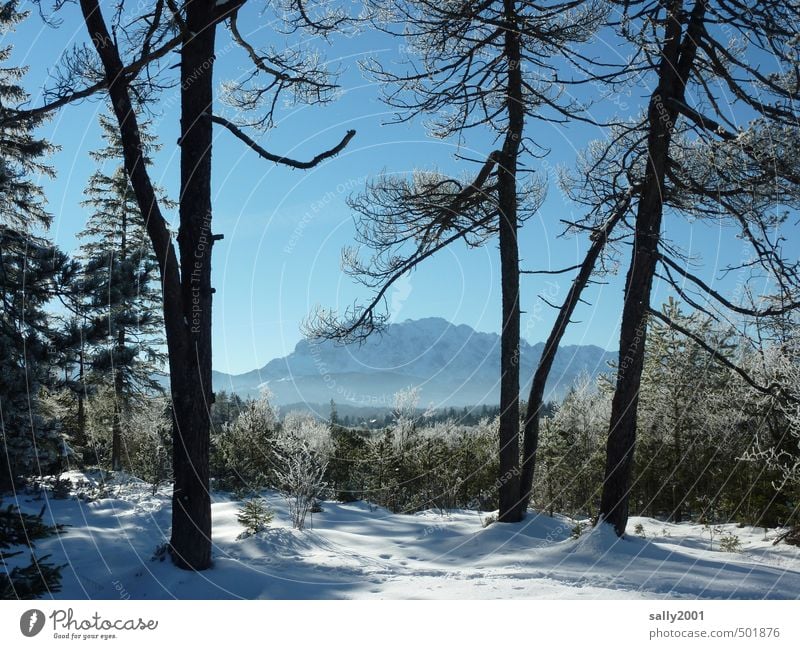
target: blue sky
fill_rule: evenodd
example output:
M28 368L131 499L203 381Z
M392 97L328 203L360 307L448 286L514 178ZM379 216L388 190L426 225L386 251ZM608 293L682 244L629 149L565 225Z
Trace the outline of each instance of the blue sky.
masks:
M369 53L397 60L401 43L367 31L352 38L338 38L329 47L320 41L309 42L345 68L342 97L325 107L300 106L283 110L278 127L258 139L270 151L305 160L337 143L348 128L358 133L343 154L310 171L292 170L266 163L225 131L216 130L214 149L214 231L226 236L215 248L212 277L217 290L214 311L214 367L235 374L261 366L271 359L289 353L300 338L300 322L318 305L343 308L369 295L340 272L340 249L352 242L354 227L345 199L362 188L366 179L384 171L400 173L434 166L450 173L475 172L475 166L455 160L456 143L430 139L421 123L387 125L392 113L379 101L378 88L361 77L355 61ZM433 258L390 293L391 310L396 319L437 316L484 331L500 331L499 262L495 240L478 250L455 246ZM45 185L54 222L50 235L66 250L76 249L75 235L84 225L87 211L80 206L86 181L94 168L88 152L100 145L97 117L105 105L96 100L63 109L43 128L43 134L62 148L51 161L59 176ZM555 184L554 166L571 163L577 150L602 133L594 127L539 124L531 124L539 142L549 148L549 195L541 211L524 225L520 235L522 266L527 269L552 269L579 263L587 245L583 237L556 238L563 228L559 220L579 215L580 207L567 203ZM69 43L84 41L84 30L77 5L67 5L61 13L63 23L58 30L43 26L36 13L8 39L15 45L14 61L31 66L26 82L35 106L47 74ZM623 270L605 286L594 286L586 294L591 306L582 305L566 335L565 344L594 344L607 349L617 349ZM671 236L708 263L701 274L710 280L725 262L741 257L741 248L729 233L709 224L672 223ZM554 313L536 297L541 293L558 304L567 292L572 275L523 277L523 336L533 344L547 337ZM155 129L164 144L150 172L173 198L178 188L178 120L175 90L166 92ZM248 68L245 56L229 47L225 28L220 29L216 80L235 79ZM461 152L484 158L492 147L489 138L477 137ZM267 24L250 35L251 42L265 44L275 37ZM650 91L645 88L622 100L631 107L643 105ZM261 24L254 11L250 21L240 20L240 26Z

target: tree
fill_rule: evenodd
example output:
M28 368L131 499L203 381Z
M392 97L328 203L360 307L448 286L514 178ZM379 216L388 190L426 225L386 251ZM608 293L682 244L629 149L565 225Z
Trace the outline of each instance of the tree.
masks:
M245 489L253 491L275 485L275 458L273 449L279 426L277 411L270 402L270 395L264 392L259 397L244 404L235 420L223 424L220 429L214 431L212 442L212 450L216 475L220 478L223 486L240 490Z
M37 516L21 512L16 504L11 504L3 508L0 499L0 561L5 569L0 574L0 600L30 599L59 592L61 588L61 571L65 566L54 565L47 561L50 555L36 557L33 552L34 541L61 532L61 525L49 526L43 522L44 506ZM31 552L29 565L13 565L20 560L12 559L22 551L9 551L16 546L23 546Z
M131 473L151 484L153 496L162 484L171 478L172 441L171 436L171 406L163 396L155 396L142 402L133 404L125 413L121 426L126 433L125 454L126 464Z
M54 369L61 376L56 391L50 396L61 412L59 417L65 433L70 440L70 445L76 453L84 456L87 450L87 419L86 402L94 393L96 386L90 382L89 349L103 338L103 327L89 320L84 280L85 275L79 261L72 259L75 269L75 278L65 290L58 293L57 297L66 309L66 315L49 314L56 325L53 334L54 357L51 362Z
M163 319L161 315L161 292L157 282L158 262L147 238L145 219L136 202L128 176L118 162L123 155L115 126L107 116L101 116L100 123L107 146L91 154L100 167L89 179L84 205L94 209L79 237L83 242L79 251L84 262L85 290L89 295L88 318L101 327L103 338L93 345L91 363L95 381L108 382L113 386L115 405L112 420L112 443L111 466L116 472L122 468L122 426L124 413L147 398L163 392L156 376L163 370ZM143 125L140 135L145 146L145 162L150 164L149 151L155 148L155 141ZM172 205L162 197L161 204ZM111 171L103 167L112 164Z
M276 440L275 449L276 460L275 465L276 484L285 494L293 527L303 531L307 516L321 497L325 485L324 478L327 466L327 455L326 448L329 437L329 431L326 425L307 415L287 416Z
M54 468L62 454L64 441L56 424L44 415L38 397L40 389L45 386L53 386L57 379L50 373L50 365L55 356L53 345L54 336L45 307L64 284L69 282L71 266L66 255L47 241L0 224L0 300L2 307L0 322L0 427L4 459L0 467L0 483L7 486L21 475L40 474Z
M600 217L600 222L588 227L591 232L591 243L566 296L558 311L556 318L546 341L535 371L530 390L523 422L523 442L520 484L520 501L525 510L533 495L533 488L541 420L546 413L547 405L544 400L545 389L560 343L577 306L582 300L582 293L590 282L598 264L607 247L613 245L612 232L623 219L630 205L630 194L626 194L618 205L614 206L610 215L606 215L602 206L584 220L589 220L590 216ZM558 272L574 270L570 268Z
M575 515L595 516L598 508L599 494L598 485L602 476L602 441L610 404L608 392L597 385L586 375L581 375L549 421L549 432L557 453L550 449L550 476L547 482L552 496L545 499L553 509L553 498L557 494L566 509L557 507L556 511L567 511Z
M50 221L41 187L30 179L33 174L51 175L53 171L41 161L52 149L51 144L32 135L44 118L25 115L17 106L29 98L19 84L25 70L14 67L0 67L0 300L2 304L0 315L0 431L2 437L4 460L0 466L0 483L7 485L20 475L34 473L51 468L62 453L62 440L56 426L45 417L36 398L41 386L54 384L48 366L55 355L54 343L55 333L45 311L45 306L74 280L75 267L64 254L44 238L33 234L34 229L46 227ZM27 14L17 11L16 1L0 4L0 29L5 35ZM11 47L0 49L0 64L10 57Z
M27 232L35 228L49 225L52 216L46 211L42 188L30 179L35 174L53 177L53 170L42 162L42 158L54 150L51 144L34 136L34 130L46 120L46 115L30 115L18 107L28 100L28 96L19 83L25 72L25 68L13 67L0 67L0 222L9 227L16 228ZM18 12L16 0L0 3L0 34L5 36L21 21L28 16L27 12ZM12 46L0 48L0 64L4 64L11 56Z
M658 273L689 306L732 321L767 313L783 313L797 307L797 263L783 252L780 239L771 236L786 217L775 207L797 205L797 175L793 144L798 136L796 111L797 43L794 28L800 15L797 5L770 1L746 8L739 3L698 0L692 2L644 0L618 3L622 16L611 24L631 52L619 75L654 81L645 113L614 128L606 144L591 147L581 162L577 194L611 213L625 196L631 196L630 210L633 217L632 251L625 286L616 382L609 427L604 485L600 511L602 520L614 526L617 535L625 534L636 436L637 415L649 316L670 324L669 317L650 307L653 282ZM673 244L664 230L664 215L731 222L752 249L753 259L726 270L745 269L750 283L769 287L755 305L740 306L691 271L692 261ZM719 363L727 364L724 355L704 345ZM613 69L605 72L605 79L619 80Z
M724 417L732 424L735 420L734 413L726 407L722 396L734 380L730 371L715 361L704 348L672 327L653 317L650 323L642 376L638 425L641 449L637 446L637 464L633 492L638 494L643 508L649 508L654 516L667 511L669 520L681 522L688 510L696 510L699 495L710 496L715 501L736 465L736 457L739 446L735 427L718 425ZM725 331L715 330L712 319L698 312L685 316L676 300L670 299L661 309L668 319L686 329L728 358L733 358L734 347Z
M766 476L772 489L766 500L767 507L757 515L759 524L767 525L776 519L767 509L777 509L778 522L790 527L778 540L797 543L799 529L797 500L800 495L800 352L798 319L791 318L766 318L757 323L757 344L749 352L743 363L760 384L782 386L771 394L766 394L740 381L738 388L727 395L731 403L751 414L751 418L756 424L748 440L748 447L742 455L745 461L755 468L758 476Z
M324 311L316 314L308 328L311 335L356 340L384 327L388 317L380 312L388 288L438 251L459 240L476 247L496 235L500 251L502 304L501 313L500 421L498 450L500 459L499 522L516 522L524 516L527 500L520 497L519 403L520 269L517 236L519 224L538 209L543 196L542 182L525 165L529 156L536 154L537 144L525 130L525 119L559 121L578 115L584 108L565 98L547 78L556 68L559 55L574 59L573 45L588 40L602 17L603 6L595 2L556 2L543 5L525 1L443 3L432 0L390 0L375 3L381 8L380 17L390 16L378 28L411 41L412 56L406 62L406 71L396 72L373 60L366 68L386 89L385 101L398 111L397 121L404 122L419 116L432 117L432 132L439 138L453 137L461 144L473 129L485 129L500 142L497 149L487 154L473 180L451 177L435 171L416 171L410 178L386 176L371 182L364 194L350 202L357 216L358 240L374 251L368 260L360 261L354 248L343 251L345 270L375 292L370 302L342 315Z
M119 133L125 168L140 212L144 215L148 235L159 265L169 366L174 438L173 448L174 482L170 548L173 561L180 567L202 571L211 564L211 528L209 482L209 412L213 402L211 387L211 253L214 242L222 237L212 232L211 176L212 124L218 123L270 162L303 169L312 167L342 151L355 133L350 130L338 145L306 162L272 154L256 143L237 125L214 112L214 68L217 25L227 20L233 40L247 53L253 64L253 75L230 93L230 103L249 110L266 109L254 122L268 128L279 97L290 93L294 100L328 101L335 86L312 57L304 57L299 47L281 52L257 50L241 36L236 25L237 13L245 1L190 0L185 2L157 0L153 8L131 18L116 12L110 29L97 0L80 0L79 4L92 48L78 47L66 57L55 87L48 90L48 104L28 112L37 116L101 91L108 93ZM150 177L139 122L140 105L172 82L164 77L173 68L157 67L157 62L179 47L181 177L177 250L163 214L162 205ZM309 12L302 0L291 0L287 12L277 11L290 28L326 34L338 28L343 19L339 11ZM82 87L75 87L77 81L86 81Z

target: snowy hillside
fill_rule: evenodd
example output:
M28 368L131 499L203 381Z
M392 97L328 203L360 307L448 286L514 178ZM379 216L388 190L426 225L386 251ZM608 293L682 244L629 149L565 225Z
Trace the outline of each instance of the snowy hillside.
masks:
M580 539L570 538L576 521L531 512L523 523L483 525L488 515L465 510L443 514L429 511L413 515L392 514L362 502L346 504L325 502L322 513L314 514L311 530L292 530L283 499L275 493L264 494L277 515L268 530L240 540L242 528L237 521L238 503L227 494L213 493L214 568L200 574L182 571L154 555L169 535L170 501L168 488L152 496L148 486L137 481L112 486L110 497L88 502L72 496L66 499L20 494L18 502L22 510L36 514L45 505L45 520L66 524L62 534L36 542L36 555L51 554L53 562L64 563L63 588L55 597L80 599L333 598L722 598L727 599L796 598L800 588L800 548L772 543L777 531L723 525L717 529L712 550L708 528L695 524L672 524L632 517L627 538L619 541L607 528L584 532ZM742 546L738 552L720 551L720 538L736 534ZM74 471L72 479L84 478Z
M236 376L215 372L213 389L253 396L263 387L269 388L278 404L302 402L326 403L330 400L364 406L391 406L393 394L410 386L420 386L423 406L452 406L497 404L499 396L499 361L500 339L497 334L477 332L467 325L454 325L441 318L427 318L391 324L382 335L375 335L362 345L338 345L331 342L300 341L291 355L271 361L260 369ZM607 362L615 356L597 346L562 346L557 355L548 385L549 397L560 398L582 372L594 375L608 370ZM527 394L534 370L542 352L543 344L530 345L523 340L521 344L521 370L523 396Z

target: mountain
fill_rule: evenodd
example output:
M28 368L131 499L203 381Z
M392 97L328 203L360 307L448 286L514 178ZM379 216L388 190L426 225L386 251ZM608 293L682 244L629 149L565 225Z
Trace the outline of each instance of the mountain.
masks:
M331 400L356 406L392 407L395 392L410 386L418 386L421 391L421 407L434 407L494 404L499 402L499 374L500 338L498 334L477 332L467 325L454 325L441 318L427 318L390 324L382 334L372 337L362 344L341 345L328 341L301 340L289 356L274 359L259 369L237 375L214 372L213 387L215 391L235 392L242 396L254 396L267 387L278 405L301 402L325 404ZM608 371L608 364L617 354L591 345L562 346L557 353L547 388L547 399L560 399L583 371L593 376ZM531 344L521 341L521 366L522 398L526 398L535 368L544 347L543 343Z

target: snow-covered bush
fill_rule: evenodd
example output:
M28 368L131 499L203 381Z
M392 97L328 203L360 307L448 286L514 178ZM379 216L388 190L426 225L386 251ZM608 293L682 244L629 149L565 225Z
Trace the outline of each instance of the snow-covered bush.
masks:
M408 443L410 439L415 433L418 421L418 409L420 398L420 387L412 387L395 393L392 414L394 421L394 438L396 442L401 448Z
M409 513L425 509L445 510L460 507L490 511L497 508L496 482L497 478L497 420L484 419L478 425L468 426L446 420L426 425L424 421L415 421L413 428L405 425L403 418L398 418L401 431L393 425L373 435L363 450L366 454L360 463L363 468L365 498L392 511Z
M537 457L534 492L534 499L537 506L552 513L559 512L591 517L596 514L603 476L605 455L605 441L610 410L610 395L584 374L578 380L551 417L542 418L539 447Z
M307 515L311 512L317 500L322 497L325 486L324 478L327 464L325 453L329 438L327 426L311 417L299 416L286 419L276 438L274 450L276 458L275 470L276 484L285 495L288 504L293 527L300 530L304 529Z
M171 446L172 427L169 400L163 397L153 397L136 406L127 412L123 424L123 465L127 467L130 473L150 484L154 495L160 485L170 479L172 471Z
M753 465L754 472L772 488L766 493L769 505L775 504L779 509L777 519L772 521L787 526L788 530L778 540L800 537L800 519L796 505L800 496L800 325L795 323L791 329L787 324L786 340L780 343L776 342L747 356L743 363L750 374L761 386L772 386L772 394L765 394L741 383L737 392L731 395L731 399L736 401L738 407L754 414L755 423L750 446L741 456Z
M741 551L742 545L740 538L736 535L732 533L727 533L719 539L720 550L724 552L737 553Z

